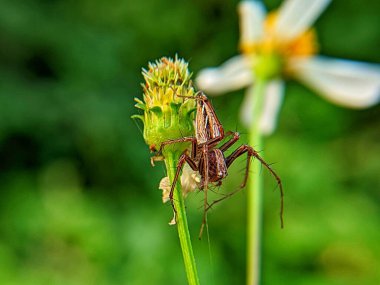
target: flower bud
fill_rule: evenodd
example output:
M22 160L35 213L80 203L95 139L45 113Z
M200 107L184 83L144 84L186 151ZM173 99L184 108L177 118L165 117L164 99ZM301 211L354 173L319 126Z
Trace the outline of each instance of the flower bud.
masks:
M131 118L137 118L143 121L144 127L143 136L151 151L155 151L159 149L162 142L173 139L189 136L194 136L194 116L196 108L196 100L192 100L184 97L189 97L194 96L195 92L191 79L191 74L188 69L188 63L176 56L174 60L169 58L164 57L154 63L150 63L147 70L143 69L142 73L146 84L142 84L144 93L143 96L143 101L135 97L136 107L144 111L144 115L135 115ZM175 151L182 152L190 145L187 143L179 143L166 146L164 151Z

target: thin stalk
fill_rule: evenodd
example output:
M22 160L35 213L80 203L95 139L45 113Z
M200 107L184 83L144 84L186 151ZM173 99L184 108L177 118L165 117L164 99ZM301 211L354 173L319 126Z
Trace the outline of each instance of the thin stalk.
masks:
M177 183L175 187L174 194L174 204L176 211L176 218L178 233L182 251L186 273L189 285L200 285L199 280L192 248L190 234L188 228L187 218L186 214L185 205L180 184L181 183ZM165 154L165 162L169 179L172 183L176 172L176 168L179 156L175 153L169 153L171 152Z
M247 196L247 285L258 285L260 281L261 265L261 245L262 223L262 206L263 184L263 177L261 174L261 166L259 160L254 160L252 164L252 172L249 178ZM263 138L259 126L259 120L263 105L263 99L266 85L265 80L258 79L255 83L255 87L250 90L252 98L252 111L254 115L254 119L249 131L249 144L259 151L263 150Z

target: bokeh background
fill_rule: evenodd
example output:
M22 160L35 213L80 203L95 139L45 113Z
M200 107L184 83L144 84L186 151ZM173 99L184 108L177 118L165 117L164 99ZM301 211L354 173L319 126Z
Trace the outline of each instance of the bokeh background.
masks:
M196 74L201 68L218 65L237 53L238 33L237 1L191 1L147 0L143 1L55 0L1 0L0 5L0 284L105 284L187 284L176 229L167 225L172 215L170 205L162 204L158 183L165 174L163 165L152 168L149 160L150 154L140 132L141 126L129 118L135 112L133 97L141 97L141 68L157 58L178 55L190 61L190 69ZM380 284L380 105L361 111L344 109L329 103L297 83L289 82L277 132L266 140L265 155L281 176L286 193L285 208L285 229L281 231L278 217L279 197L274 180L264 171L266 182L263 251L263 284L318 284L329 285ZM245 190L230 199L218 205L209 215L209 233L200 242L197 238L202 214L202 194L193 194L187 200L190 229L202 284L245 284ZM326 55L380 63L380 2L369 0L335 1L316 23L322 53ZM246 142L245 130L238 122L238 111L245 91L241 90L212 100L226 129L239 130L242 134L242 142ZM243 158L232 168L225 187L230 189L240 184L245 163ZM264 1L270 9L278 7L280 0Z

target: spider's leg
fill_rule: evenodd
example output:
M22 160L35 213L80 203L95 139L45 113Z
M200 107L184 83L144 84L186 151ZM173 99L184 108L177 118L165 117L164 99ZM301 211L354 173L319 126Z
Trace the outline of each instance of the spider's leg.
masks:
M242 183L240 186L240 188L244 188L246 184L248 177L251 159L252 156L254 156L253 153L255 152L252 147L251 147L247 145L243 145L238 148L231 154L226 158L226 165L228 169L234 161L239 157L245 153L247 153L247 160L246 169L243 182Z
M192 142L192 155L191 153L192 158L195 158L196 154L196 148L197 142L195 137L181 137L183 138L169 140L167 141L162 142L160 148L155 155L151 157L151 165L154 166L155 166L155 161L160 161L164 160L164 155L163 157L162 152L165 146L176 143ZM151 146L151 150L155 150L155 145Z
M191 142L192 142L193 148L194 150L194 144L195 146L197 142L195 137L183 137L181 138L168 140L161 143L160 150L159 148L158 154L162 154L163 148L168 145L176 143Z
M241 185L241 188L245 187L248 177L250 165L250 161L252 156L259 160L261 164L265 166L271 174L276 180L280 190L281 199L280 212L281 226L283 229L283 191L281 179L279 177L266 161L250 146L246 145L242 145L237 149L229 156L226 158L226 162L227 168L232 164L234 160L240 156L245 153L247 153L247 163L246 170L243 182Z
M209 204L206 210L207 211L211 209L214 205L232 196L238 192L241 191L242 188L240 186L239 188L232 192L228 193L221 198L213 201L211 204Z
M170 192L169 196L171 204L172 207L174 212L174 217L176 221L176 219L177 211L176 211L174 203L174 190L176 185L181 171L183 167L185 162L187 162L191 168L195 171L198 171L198 168L195 162L187 155L186 150L180 157L178 162L177 165L176 172L172 183Z
M209 206L208 205L207 196L209 180L209 169L208 152L208 148L205 144L202 148L202 158L203 164L199 167L202 167L202 171L201 176L203 177L203 181L204 201L204 210L202 224L200 229L199 238L200 239L201 239L203 232L204 227L207 222L207 210Z
M234 132L228 131L225 136L229 136L233 135L233 137L231 138L220 147L218 148L223 152L230 148L235 142L239 140L240 136L238 132Z

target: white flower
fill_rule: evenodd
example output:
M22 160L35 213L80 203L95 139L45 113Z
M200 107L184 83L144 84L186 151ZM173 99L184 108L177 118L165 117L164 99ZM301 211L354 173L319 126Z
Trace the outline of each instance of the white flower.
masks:
M188 194L188 193L193 192L198 188L201 180L198 172L192 170L189 165L185 164L183 168L183 169L181 177L181 183L183 196L185 199ZM169 177L165 176L167 177L162 178L159 184L159 189L163 191L162 195L162 199L163 203L165 203L169 201L170 197L169 198L171 186L169 179Z
M250 88L254 88L255 78L262 77L269 80L265 93L265 100L259 123L261 130L265 135L274 132L278 113L283 99L284 87L283 76L295 78L314 89L318 94L335 103L352 108L362 108L372 106L380 101L380 65L316 56L317 48L315 33L310 27L329 4L331 0L285 0L278 12L267 15L264 7L260 1L243 1L239 4L240 24L241 29L240 46L243 53L230 59L217 68L208 68L201 71L196 80L198 87L211 95L215 95L245 87L249 87L248 91L242 106L241 120L248 128L256 115L252 114Z
M182 192L184 199L189 194L187 193L193 192L197 189L198 189L200 184L201 178L198 172L192 170L189 165L185 164L185 165L182 172L181 179ZM167 177L162 178L159 184L159 189L162 190L162 199L163 203L169 202L170 198L170 194L171 186L170 182L169 177L165 176ZM173 225L176 224L175 213L174 216L170 222L169 221L169 225Z

